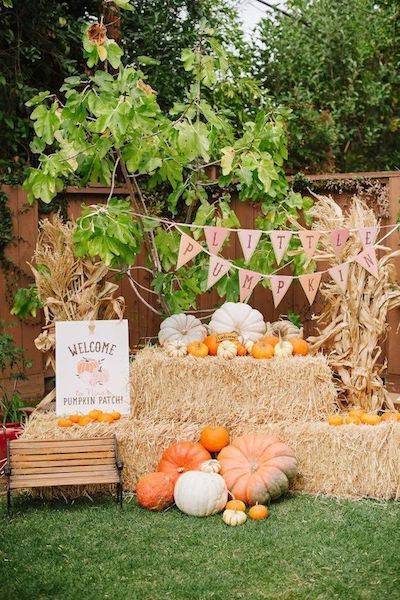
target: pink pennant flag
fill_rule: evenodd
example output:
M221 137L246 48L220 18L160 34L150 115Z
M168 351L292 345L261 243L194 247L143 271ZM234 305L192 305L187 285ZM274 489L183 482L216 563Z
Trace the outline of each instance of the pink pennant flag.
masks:
M350 231L346 228L339 228L334 230L330 233L334 251L336 255L340 255L342 251L343 247L347 241L349 237Z
M219 227L210 227L205 228L204 233L205 231L205 236L209 250L213 254L217 254L221 248L227 236L228 236L229 230L225 228Z
M231 264L227 261L219 257L215 256L211 256L209 266L207 286L207 290L210 288L230 270Z
M374 247L369 247L363 251L355 257L355 261L361 265L364 268L372 275L377 278L379 277L378 272L378 268L377 259Z
M283 231L278 230L270 232L270 237L274 251L276 259L277 264L279 265L286 251L293 233L292 231Z
M344 263L337 266L333 267L328 270L332 278L342 291L342 292L346 292L347 284L349 267L349 263Z
M256 272L244 269L239 269L239 278L240 298L240 302L244 302L247 298L248 299L256 285L261 279L261 274Z
M237 232L246 262L248 262L251 258L262 234L262 231L258 230L241 229Z
M286 276L282 275L282 276L277 275L277 276L270 276L273 299L275 308L277 307L282 300L290 286L292 282L293 278L292 276Z
M313 303L319 287L321 279L322 273L316 271L316 273L299 276L299 280L302 287L305 293L310 305Z
M306 231L308 230L299 230L299 237L301 241L303 248L307 258L311 260L315 252L321 233L317 231L312 230Z
M196 241L185 233L182 233L181 236L178 257L176 268L177 270L196 256L202 251L203 251L203 247Z
M364 250L367 247L372 246L375 244L377 236L378 230L378 226L373 226L369 227L363 227L359 228L359 233L363 246Z

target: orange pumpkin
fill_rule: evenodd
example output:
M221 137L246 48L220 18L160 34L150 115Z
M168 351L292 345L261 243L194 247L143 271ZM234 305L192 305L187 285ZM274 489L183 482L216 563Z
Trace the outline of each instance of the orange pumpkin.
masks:
M362 414L364 414L366 411L364 409L360 408L356 408L349 410L349 416L356 417L360 418Z
M98 417L97 421L99 422L106 423L110 423L114 422L114 418L113 418L112 414L108 413L103 413Z
M111 415L114 421L115 420L119 420L121 417L121 413L117 411L115 411L111 413Z
M293 347L293 354L296 355L306 356L308 354L309 350L309 346L307 342L303 339L299 338L291 338L287 341L289 341Z
M245 346L238 340L232 340L235 344L237 347L237 356L246 356L247 354L247 350Z
M262 341L266 343L271 345L271 346L275 347L278 342L279 344L279 338L275 336L271 335L267 336L262 337L260 341Z
M384 413L381 417L381 421L396 421L400 420L400 413L392 412L386 412L388 413Z
M263 504L280 496L288 490L290 482L294 477L297 471L297 462L293 450L286 445L280 442L278 438L263 433L240 436L218 454L218 459L221 465L220 474L225 480L228 489L234 497L250 505Z
M352 424L359 425L361 424L361 420L359 417L348 414L345 418L345 423L348 424Z
M205 343L197 341L194 341L189 344L187 348L188 353L196 357L203 357L207 356L209 352L208 347Z
M223 448L229 444L229 434L228 430L221 426L209 426L201 431L200 438L200 442L204 448L210 452L219 452Z
M249 517L253 520L263 520L269 517L269 511L267 506L259 504L256 504L249 509Z
M85 416L80 416L78 420L78 424L81 426L86 426L90 421L91 423L91 418L87 415Z
M373 426L378 424L381 422L381 418L378 415L374 414L366 413L361 415L361 422L367 425L371 425Z
M75 424L79 422L79 415L70 415L69 418L70 421Z
M103 411L101 410L91 410L88 414L89 418L93 420L98 420L98 419L103 413Z
M343 424L343 418L341 415L335 414L333 415L328 416L328 421L329 425L334 426L338 426Z
M174 444L164 451L159 464L157 470L165 473L169 475L175 483L181 474L184 472L192 470L200 470L201 464L206 461L211 459L211 455L201 444L188 441L182 441Z
M208 348L208 354L212 356L216 356L218 347L217 336L213 334L208 336L203 340L203 342Z
M63 428L67 427L71 427L73 424L73 422L69 419L64 418L60 418L59 420L58 418L57 424L58 426Z
M233 499L233 500L228 501L225 507L225 510L230 510L246 512L246 507L245 503L240 500Z
M255 342L252 348L251 353L254 358L259 359L268 359L274 357L274 346L260 339L259 341Z
M155 472L143 476L136 484L136 497L139 505L143 508L150 510L162 511L173 503L174 497L174 482L170 476L161 472Z

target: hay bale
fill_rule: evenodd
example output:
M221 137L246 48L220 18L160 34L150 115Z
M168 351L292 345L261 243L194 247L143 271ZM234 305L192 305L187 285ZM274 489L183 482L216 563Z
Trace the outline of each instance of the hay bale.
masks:
M231 427L232 438L249 431L264 431L278 436L295 450L299 463L299 473L294 482L293 489L303 492L353 498L369 497L379 499L400 499L400 423L388 422L373 427L367 426L344 425L340 427L332 427L324 423L286 422L259 425L254 419L247 422L239 421ZM23 435L25 439L69 439L106 436L117 432L121 456L125 462L124 473L125 489L133 491L137 480L141 475L155 469L163 450L176 440L198 440L200 430L208 421L199 422L166 420L155 421L150 418L123 418L114 424L93 423L81 428L77 426L67 429L61 429L56 426L55 415L38 413L30 419ZM61 494L71 498L82 495L83 488L62 488ZM100 489L89 487L88 492ZM54 494L46 490L46 496Z
M336 393L332 378L332 374L325 357L321 354L315 356L297 357L275 360L256 360L250 357L242 357L229 361L216 357L201 359L190 356L180 359L170 358L159 348L146 348L138 353L131 367L132 415L136 418L151 418L158 420L188 421L202 423L218 422L231 429L238 423L253 421L260 424L285 420L296 421L313 421L324 420L336 407Z

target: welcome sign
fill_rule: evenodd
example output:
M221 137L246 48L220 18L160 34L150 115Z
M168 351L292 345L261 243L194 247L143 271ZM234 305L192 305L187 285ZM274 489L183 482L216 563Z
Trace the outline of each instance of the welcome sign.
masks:
M122 414L130 414L129 354L128 320L98 320L94 321L56 321L56 415L85 414L94 409L100 409L106 412L118 411Z

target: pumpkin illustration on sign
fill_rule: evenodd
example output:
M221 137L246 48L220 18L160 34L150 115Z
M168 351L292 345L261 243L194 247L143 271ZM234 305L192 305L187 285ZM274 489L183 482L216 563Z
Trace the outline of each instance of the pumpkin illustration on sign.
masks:
M81 381L89 385L94 386L97 384L101 385L105 383L109 380L109 374L107 370L103 368L101 364L103 361L103 359L99 361L94 359L81 358L77 365L77 375Z

